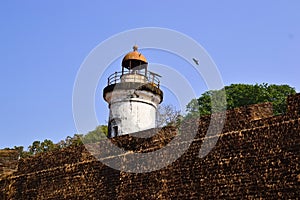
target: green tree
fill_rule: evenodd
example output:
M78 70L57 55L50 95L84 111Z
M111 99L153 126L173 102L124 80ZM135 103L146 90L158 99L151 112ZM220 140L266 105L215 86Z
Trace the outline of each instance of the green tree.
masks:
M41 149L41 142L39 141L35 141L32 143L33 144L28 147L29 151L30 154L34 155L34 154L42 152Z
M38 141L34 141L28 148L28 150L29 154L34 155L38 153L40 153L44 152L51 151L57 148L57 144L56 146L51 140L46 139L42 142Z
M97 126L95 130L89 132L85 135L82 138L82 142L85 143L94 143L100 140L105 139L108 135L108 127L105 125L99 125L101 126Z
M282 114L286 112L286 99L288 95L296 93L295 89L287 85L277 85L273 84L269 85L265 83L261 84L257 84L253 85L245 84L233 84L225 87L225 93L227 104L227 109L232 109L238 107L254 104L266 102L273 102L273 110L275 115ZM197 99L193 99L187 106L188 116L193 116L206 115L211 113L212 111L211 101L214 101L216 109L216 112L221 111L225 106L217 103L224 102L217 99L224 98L222 95L222 90L214 90L212 91L208 91L204 93Z
M45 139L41 144L41 151L44 152L51 151L57 148L57 147L51 140Z
M83 135L81 134L74 134L73 138L71 140L71 146L75 146L82 145L83 144L82 139Z
M63 148L71 146L81 145L82 143L82 139L80 139L84 136L81 134L74 134L74 136L73 137L69 136L67 136L65 140L62 140L56 144L57 146L57 148Z
M24 158L29 156L32 155L30 152L26 151L24 151L24 147L22 146L14 146L14 149L18 151L19 155L20 158Z

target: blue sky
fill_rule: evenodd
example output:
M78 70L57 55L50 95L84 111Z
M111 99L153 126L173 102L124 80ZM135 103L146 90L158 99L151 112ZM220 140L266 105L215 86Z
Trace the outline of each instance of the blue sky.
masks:
M299 67L300 61L300 1L296 0L235 1L231 0L223 1L170 1L98 1L11 1L0 1L0 88L1 92L0 117L0 131L1 135L0 148L18 146L22 145L26 147L36 140L50 139L56 142L77 132L74 124L72 112L72 91L77 72L88 53L101 42L113 35L131 29L145 27L160 27L172 29L183 33L191 37L204 47L217 65L226 86L232 83L261 83L288 84L300 91ZM96 98L98 102L97 115L103 124L108 111L105 102L100 98L103 94L97 94ZM181 68L168 55L151 58L145 54L149 61L166 63L180 70Z

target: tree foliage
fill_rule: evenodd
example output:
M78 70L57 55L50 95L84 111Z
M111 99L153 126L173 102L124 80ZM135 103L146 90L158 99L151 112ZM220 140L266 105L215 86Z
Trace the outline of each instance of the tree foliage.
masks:
M56 144L52 141L48 139L45 139L43 142L39 141L35 141L30 145L28 147L26 152L26 149L25 151L23 146L15 146L14 149L18 151L20 158L25 158L29 156L35 155L37 154L55 150L71 146L75 146L83 144L81 139L82 135L80 134L74 134L74 136L73 137L69 136L67 136L65 140L62 140Z
M227 109L232 109L238 107L254 104L266 102L272 102L273 106L273 110L275 115L282 114L286 112L286 99L288 95L296 93L295 89L287 85L277 85L273 84L269 85L265 83L261 84L257 84L253 85L245 84L233 84L225 87L225 93L227 104ZM221 104L222 101L218 101L218 99L225 98L221 96L223 90L214 90L212 91L208 91L202 94L198 99L194 99L187 105L187 109L188 115L192 116L197 115L206 115L211 113L212 111L211 101L214 101L216 109L214 112L221 111L224 105Z
M34 141L28 148L28 150L29 154L34 155L38 153L40 153L49 151L53 150L57 148L57 144L56 146L51 140L47 139L46 139L42 142L38 141Z
M18 151L21 158L23 158L37 154L64 148L71 146L75 146L82 145L84 141L84 143L90 143L98 141L102 139L107 138L106 137L108 133L108 129L106 125L101 125L95 128L95 130L91 131L85 135L81 134L74 134L73 138L72 136L67 136L65 140L61 140L61 141L55 144L51 140L47 139L41 142L42 141L34 141L28 148L26 152L26 149L25 151L23 146L15 146L14 149Z
M71 146L76 146L84 144L82 143L82 139L81 139L83 135L81 134L74 134L74 136L73 137L69 136L67 136L65 140L61 140L60 142L56 144L58 147L59 148L63 148Z
M82 142L85 143L94 143L101 140L106 139L106 138L108 135L108 127L105 125L99 125L101 126L97 126L95 130L91 131L82 137Z

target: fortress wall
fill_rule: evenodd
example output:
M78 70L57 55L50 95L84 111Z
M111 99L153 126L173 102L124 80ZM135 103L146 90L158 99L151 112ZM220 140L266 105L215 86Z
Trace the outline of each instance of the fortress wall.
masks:
M106 199L114 199L116 196L115 190L117 185L119 185L119 171L107 167L99 162L90 161L80 162L81 163L68 164L63 166L44 170L12 177L7 188L6 198L9 199L89 199L89 197L100 197Z
M296 120L286 121L267 126L263 126L253 129L249 129L228 133L222 134L217 144L209 155L202 159L197 156L202 143L201 139L194 141L187 152L178 160L167 167L156 172L152 172L147 175L143 174L131 174L123 173L124 180L122 186L119 190L124 188L123 197L129 197L126 195L142 195L146 191L147 194L159 194L162 199L176 198L183 199L188 199L201 197L206 199L225 198L229 199L236 198L266 198L270 199L287 198L295 199L299 194L299 176L300 172L299 161L299 136L300 131L299 126L299 119ZM144 180L161 180L156 184L142 184ZM129 154L125 159L129 159ZM163 162L165 158L160 158Z
M5 176L10 174L16 171L17 169L18 159L19 155L18 151L10 149L3 149L5 150L0 150L0 179L1 177L1 176Z
M85 148L84 146L72 146L70 147L56 150L50 151L52 152L42 153L38 154L33 157L29 157L22 159L19 160L17 173L18 175L35 172L38 171L45 170L48 168L53 168L63 166L68 164L79 163L88 160L93 160L93 158Z
M94 159L83 147L69 148L59 151L46 153L30 159L20 160L18 172L5 179L0 179L1 196L5 199L149 199L219 199L261 198L266 199L295 199L299 197L300 183L299 151L300 147L300 121L299 112L300 94L288 97L288 114L280 116L272 116L270 110L270 104L257 105L250 107L244 107L227 112L226 124L215 147L213 136L205 142L202 142L210 123L210 117L202 117L199 123L198 132L192 143L181 157L171 164L159 170L146 173L133 173L121 172L106 166ZM122 136L111 141L122 148L133 151L125 155L119 155L122 165L132 158L133 152L154 152L167 144L174 138L176 131L168 126L152 138L137 138L132 135ZM186 148L187 137L195 127L195 122L187 121L181 134L183 139L181 143L173 145L173 150ZM165 162L169 157L163 154L158 154L157 160L148 160L149 164L157 162ZM200 149L213 147L211 152L203 158L198 157Z
M300 115L300 93L294 95L290 95L287 99L287 106L288 104L287 108L288 112L291 117L298 116Z

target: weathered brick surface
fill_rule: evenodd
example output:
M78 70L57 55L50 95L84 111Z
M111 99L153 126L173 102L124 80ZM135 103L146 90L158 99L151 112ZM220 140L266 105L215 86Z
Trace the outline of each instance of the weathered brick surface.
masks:
M5 176L10 174L17 170L18 159L19 155L18 151L10 149L3 149L5 150L0 150L0 179L1 177L1 176Z
M25 174L48 169L49 168L53 168L75 163L79 163L88 160L93 160L93 158L85 148L84 146L76 146L78 147L73 147L65 148L60 150L56 150L49 152L45 154L39 154L33 157L29 157L24 159L19 160L18 167L17 175Z
M300 169L299 165L300 135L300 118L299 114L300 94L288 98L288 114L281 116L271 116L270 104L256 105L228 111L226 123L216 145L208 155L203 158L199 158L199 150L206 146L214 145L214 135L204 143L203 139L210 123L210 116L203 117L198 123L197 134L188 149L181 157L171 164L159 170L146 173L133 173L121 172L106 166L94 158L84 147L70 148L37 156L29 159L20 160L18 172L5 179L0 179L1 199L240 199L244 198L251 199L297 199L300 195ZM161 148L171 141L176 134L176 130L170 127L162 130L152 137L148 138L138 138L133 135L120 137L112 140L113 143L133 153L153 152ZM184 148L188 138L184 137L194 129L196 121L186 121L182 133L182 141L178 144L174 144L173 148L179 149ZM130 159L133 154L129 153L125 155L119 155L121 161ZM157 155L161 163L168 158L163 155ZM94 146L96 150L98 145L104 145L100 142ZM147 162L156 162L154 159ZM216 126L211 128L216 131Z
M293 116L299 116L300 114L300 93L297 93L299 94L289 96L287 99L288 109L289 114Z

